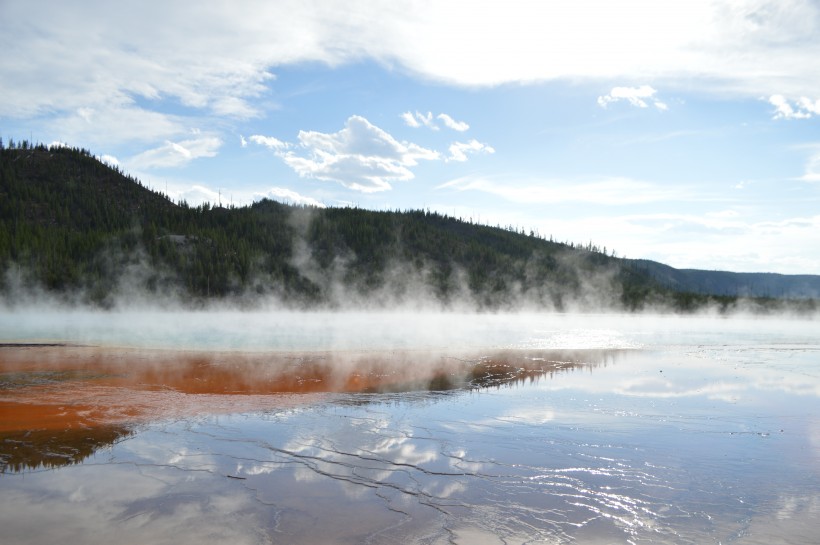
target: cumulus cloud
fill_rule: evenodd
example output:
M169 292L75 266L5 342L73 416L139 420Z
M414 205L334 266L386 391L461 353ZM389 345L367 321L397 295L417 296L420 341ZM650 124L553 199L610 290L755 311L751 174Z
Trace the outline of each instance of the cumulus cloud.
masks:
M820 99L813 101L806 97L801 97L792 103L785 97L779 94L776 94L769 97L768 101L775 109L772 119L808 119L815 115L820 114Z
M417 111L414 114L408 111L400 115L408 126L415 128L425 126L433 130L439 130L439 128L436 124L432 113L427 111L427 114L423 114Z
M416 129L422 125L416 119L413 113L409 112L402 113L400 117L404 120L406 125Z
M115 156L105 154L101 156L100 155L99 160L102 162L110 166L115 167L119 166L119 164L120 164L118 160Z
M290 146L289 144L271 136L253 135L248 138L248 140L254 143L268 148L274 150L281 150L286 149ZM246 143L245 139L242 137L243 147L245 147Z
M806 97L801 97L798 101L800 108L806 111L810 112L815 115L820 114L820 99L814 100L814 101Z
M453 130L461 132L467 131L469 129L469 125L465 122L457 121L450 116L444 113L440 113L437 117L437 119L441 119L445 126Z
M361 116L351 116L346 123L345 128L335 133L325 133L314 131L299 131L299 152L293 150L277 153L299 176L337 182L348 188L364 192L373 192L391 189L391 182L411 180L415 177L411 169L421 160L438 160L441 154L412 143L399 141Z
M445 160L452 161L463 162L468 159L467 154L485 153L490 154L495 152L494 148L488 145L473 139L468 142L455 142L449 146L450 156Z
M193 160L198 158L215 156L223 143L218 137L206 136L177 142L166 141L164 145L141 153L128 160L129 167L137 169L147 169L177 167L183 166Z
M425 126L433 130L438 131L440 127L436 124L435 119L441 120L445 127L456 131L463 132L469 129L469 125L465 122L457 121L449 115L445 113L441 113L434 117L432 113L428 111L425 115L417 111L414 113L408 111L401 114L401 118L405 121L405 124L414 128Z
M625 100L633 106L641 108L647 108L650 102L658 109L667 111L668 107L665 103L652 97L658 92L649 85L643 85L638 87L613 87L609 94L598 97L597 102L602 108L606 108L609 104L620 101Z
M175 192L176 199L186 201L189 205L196 206L206 203L218 204L222 197L218 192L201 185L194 185L183 190Z
M263 193L254 193L254 202L266 198L292 204L314 206L320 208L326 207L323 203L311 197L302 195L290 189L279 187L273 187Z

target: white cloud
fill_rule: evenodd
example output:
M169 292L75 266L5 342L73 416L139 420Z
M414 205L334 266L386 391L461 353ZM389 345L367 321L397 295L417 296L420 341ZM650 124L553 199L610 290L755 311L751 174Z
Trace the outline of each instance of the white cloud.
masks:
M366 57L397 62L425 76L462 85L483 85L563 79L652 75L657 78L701 77L702 85L736 88L754 96L768 95L783 82L788 95L801 96L820 86L812 68L820 46L816 38L820 8L813 0L759 0L664 2L641 0L620 3L585 0L556 3L535 3L524 0L485 3L480 10L468 3L402 0L376 6L366 1L324 5L319 10L313 3L249 1L241 11L227 5L192 11L188 6L147 0L135 6L95 2L74 6L56 4L45 11L27 2L4 2L0 36L16 52L0 60L4 80L17 83L2 107L10 115L29 115L33 112L98 104L88 97L139 96L150 100L169 95L192 107L224 111L224 115L256 113L251 101L264 93L272 67L314 60L333 65ZM111 24L127 19L128 25Z
M432 113L427 111L427 114L423 114L417 111L414 114L408 111L400 115L408 126L415 128L425 126L433 130L439 130L439 128L436 124Z
M418 18L425 37L402 53L396 53L407 65L428 76L467 85L494 85L498 83L590 78L631 79L651 77L655 81L681 82L696 80L701 90L738 92L747 96L758 96L780 84L789 86L789 94L817 89L820 77L811 67L820 50L816 34L820 25L820 6L812 0L737 0L730 2L695 0L688 2L637 0L626 2L600 2L593 0L553 3L520 1L489 3L480 10L465 9L461 2L439 2L418 7L428 11ZM408 33L419 28L409 24L403 30Z
M218 192L206 187L199 185L194 185L186 189L174 193L175 200L183 200L192 206L198 206L205 203L217 204L221 200L221 196Z
M299 176L337 182L348 188L364 192L373 192L391 189L391 182L411 180L415 177L410 168L417 165L419 160L435 160L441 158L439 153L408 142L399 142L389 134L360 116L350 116L344 129L331 134L312 131L300 131L298 138L300 147L305 153L300 155L294 151L281 152L277 153Z
M469 125L465 122L456 121L450 116L444 113L440 113L437 117L439 119L445 124L445 126L453 130L461 132L467 131L469 129Z
M649 183L625 178L613 178L590 182L571 182L560 180L544 180L501 182L488 178L476 177L464 177L440 185L436 189L451 189L459 191L477 191L490 194L511 202L521 204L550 204L574 202L608 205L627 205L680 199L684 195L681 190L672 191Z
M191 139L178 142L166 141L164 145L138 154L127 161L128 166L135 169L146 169L176 167L182 166L197 158L215 156L222 143L218 137L209 136L200 138Z
M77 142L126 140L156 141L178 138L189 123L159 111L160 104L181 104L196 111L179 115L188 118L202 115L243 119L263 114L271 105L264 99L276 68L304 62L318 62L333 65L370 59L399 66L426 79L462 86L484 86L557 80L646 80L668 88L693 85L701 92L756 97L780 94L796 102L791 111L803 116L818 108L807 99L820 89L820 72L814 69L820 54L820 5L814 0L655 1L603 2L596 0L545 3L522 0L487 2L478 10L471 3L403 0L376 5L362 0L318 6L313 2L248 0L240 11L228 3L192 10L188 4L147 0L137 3L102 2L52 3L47 11L32 2L9 0L1 3L0 49L11 53L0 56L0 81L9 82L0 101L0 117L41 121L55 138Z
M254 143L268 148L274 150L281 150L286 149L291 146L288 143L281 141L274 137L270 136L257 135L253 135L248 138L248 140ZM243 137L243 146L247 145Z
M736 216L705 213L604 214L596 215L584 213L584 209L573 207L570 214L561 213L568 206L555 208L550 214L544 214L543 201L534 201L530 207L515 202L515 223L537 230L543 236L552 236L556 241L592 242L616 251L620 257L652 259L674 267L749 272L774 272L784 274L804 274L808 271L820 270L820 259L805 249L820 246L820 216L792 218L775 222L764 220L765 214L751 217L747 210ZM510 223L510 216L503 213L503 203L493 203L486 207L466 206L458 214L491 225Z
M649 101L657 108L661 110L668 110L667 104L653 98L657 91L649 85L643 85L639 87L613 87L609 94L598 97L597 102L602 108L606 108L609 104L623 100L627 101L633 106L641 108L646 108L650 105L646 102Z
M814 101L806 97L802 97L795 101L793 105L781 94L776 94L769 97L768 102L775 107L773 119L806 119L810 118L814 115L820 114L820 100Z
M804 175L800 177L800 180L808 182L820 182L820 149L815 149L813 153L809 157L806 163Z
M723 269L751 272L805 273L805 271L818 270L820 260L804 251L806 247L818 247L820 243L820 216L808 217L794 217L776 221L741 218L720 218L709 216L682 215L659 221L669 224L666 229L658 229L659 222L648 218L633 218L631 221L649 231L646 236L652 239L653 248L666 262L679 267L689 267Z
M404 120L406 125L414 128L418 128L422 125L416 119L414 114L409 111L402 113L400 117Z
M111 155L104 154L98 158L102 162L110 166L114 167L118 167L120 163L119 162L117 158Z
M490 146L473 139L468 142L455 142L449 146L450 155L447 159L447 161L454 161L463 162L467 160L467 154L484 153L492 154L496 151Z
M436 124L435 119L440 119L447 128L461 132L468 130L470 125L465 122L457 121L445 113L441 113L434 117L429 111L425 114L418 112L412 113L408 111L401 114L400 117L404 120L405 124L413 128L417 128L425 126L435 131L439 131L439 126Z
M267 198L283 202L301 205L308 205L323 208L327 207L324 204L314 198L302 195L290 189L278 187L273 187L263 193L254 193L254 199L255 201Z
M810 112L815 115L820 114L820 99L815 100L813 101L806 97L801 97L798 101L800 108L806 111Z
M150 143L177 138L190 133L183 119L173 115L155 112L136 107L131 104L101 103L96 105L63 112L48 121L45 129L57 134L61 140L72 142L82 142L86 145L108 147L126 142Z

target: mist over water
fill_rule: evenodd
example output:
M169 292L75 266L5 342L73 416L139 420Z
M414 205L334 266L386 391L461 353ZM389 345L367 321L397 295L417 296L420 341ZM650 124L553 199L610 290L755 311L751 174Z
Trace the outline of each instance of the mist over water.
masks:
M765 330L768 335L797 337L809 341L815 339L817 322L804 318L741 316L650 314L534 313L530 312L500 313L383 310L346 312L316 311L158 310L149 308L108 311L83 308L55 309L47 307L34 307L0 312L0 342L30 341L197 350L326 350L534 348L638 348L689 342L724 343L726 332L753 339L758 329Z
M611 328L619 320L613 317L540 314L493 314L418 312L316 312L178 311L174 312L140 311L114 312L77 310L66 312L31 310L0 315L0 338L6 341L33 340L125 346L214 350L310 350L472 348L633 348L637 339L626 339L623 333Z
M605 314L386 312L92 311L27 308L0 315L0 437L0 526L8 543L147 543L566 543L809 543L815 539L820 508L820 339L816 321L785 318ZM69 346L9 346L35 341L68 342Z

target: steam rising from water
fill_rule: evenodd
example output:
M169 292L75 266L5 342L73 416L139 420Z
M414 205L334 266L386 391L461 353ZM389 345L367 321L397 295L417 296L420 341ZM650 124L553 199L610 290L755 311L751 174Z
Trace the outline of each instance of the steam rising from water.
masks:
M70 311L65 313L31 310L0 315L0 339L8 342L24 340L57 341L74 343L192 349L267 350L336 350L528 348L635 348L635 341L625 339L622 333L606 327L607 318L593 316L494 314L361 312L357 313L310 312L250 312L244 311L198 312L187 311L165 312L137 311L124 312Z
M364 312L214 311L158 311L145 309L128 311L58 310L37 307L0 313L0 342L31 341L200 350L232 350L253 351L292 350L487 349L629 349L692 341L704 343L718 342L727 331L751 337L758 326L775 335L797 335L812 340L816 334L816 321L781 318L703 316L699 318L664 315L521 313Z

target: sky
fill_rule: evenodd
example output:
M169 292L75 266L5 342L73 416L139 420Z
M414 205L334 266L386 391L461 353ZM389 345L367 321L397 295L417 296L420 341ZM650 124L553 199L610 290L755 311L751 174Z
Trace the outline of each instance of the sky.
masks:
M675 267L792 274L820 274L820 3L816 0L739 0L381 1L143 1L139 2L0 0L0 138L84 148L179 202L246 205L265 197L290 203L397 210L426 209L476 222L531 231L553 240L596 244L621 257L653 259Z

